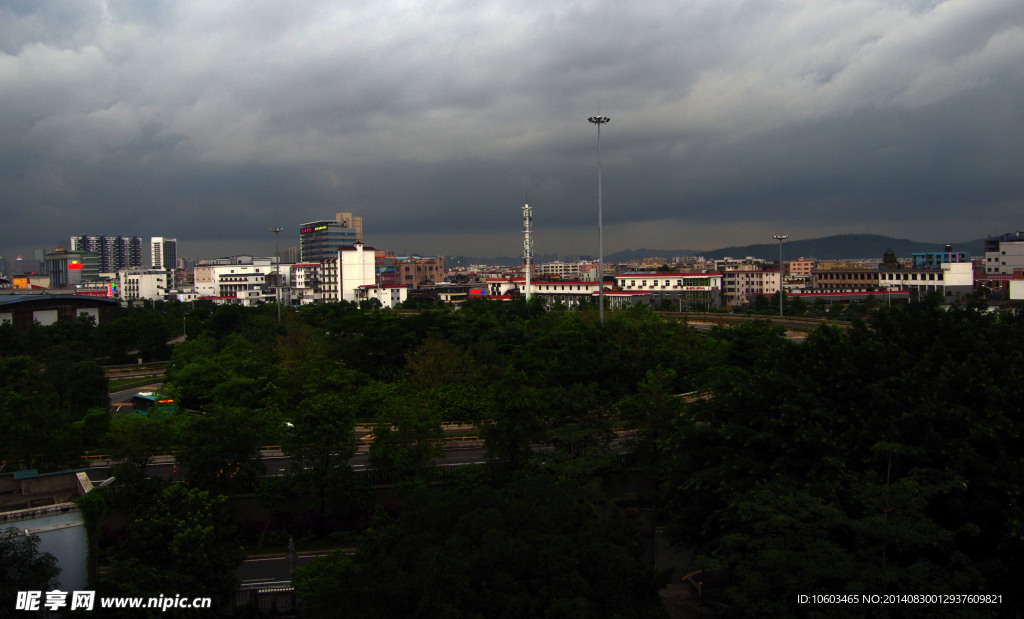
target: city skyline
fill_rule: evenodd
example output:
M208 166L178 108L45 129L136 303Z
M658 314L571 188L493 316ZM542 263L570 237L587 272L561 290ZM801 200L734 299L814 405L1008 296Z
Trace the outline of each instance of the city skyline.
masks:
M268 227L283 227L281 247L296 245L300 224L347 210L365 217L367 243L404 254L516 255L521 247L520 212L527 193L535 213L535 251L597 255L595 134L586 117L598 113L612 118L603 134L605 252L648 247L702 250L770 241L779 232L796 239L865 232L922 241L961 242L1018 229L1024 184L1013 163L1023 157L1024 5L1007 0L863 0L849 3L650 2L628 7L608 4L540 3L340 5L316 1L274 5L186 3L146 5L100 2L0 5L0 133L1 254L11 260L73 234L163 235L180 240L179 255L272 254L275 240Z

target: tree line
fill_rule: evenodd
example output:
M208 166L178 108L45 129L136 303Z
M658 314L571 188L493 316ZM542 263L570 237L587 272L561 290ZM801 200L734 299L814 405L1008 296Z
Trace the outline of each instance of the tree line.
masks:
M253 544L252 534L232 527L221 497L252 492L276 515L269 530L296 537L355 540L356 554L333 555L297 572L294 580L307 616L331 616L338 591L361 614L448 616L659 616L656 592L666 579L639 560L642 528L632 506L653 507L678 544L697 550L695 565L721 585L707 593L720 614L742 616L856 615L864 610L796 606L797 593L1002 593L1001 608L901 608L894 616L1019 613L1010 583L1021 567L1021 403L1024 327L1016 316L930 302L878 308L847 330L821 327L800 344L788 340L781 329L759 321L702 333L642 309L613 312L602 325L593 310L546 311L537 302L475 300L453 309L402 313L342 303L297 308L278 324L272 308L161 304L125 311L124 325L161 322L166 336L185 329L187 340L151 354L171 360L165 386L187 413L163 422L130 415L86 423L92 403L79 403L61 383L73 363L98 363L101 325L75 324L76 337L52 337L50 347L4 348L1 399L4 418L32 426L43 410L72 424L19 458L54 468L74 463L74 451L101 445L119 458L119 483L104 492L109 504L133 514L127 537L105 543L108 586L120 590L156 590L154 570L174 569L187 579L187 564L208 566L206 581L226 592L241 543ZM480 420L490 463L449 477L443 491L428 487L443 420ZM355 423L376 422L370 464L400 480L400 499L378 506L348 466ZM209 527L208 553L146 567L146 556L200 530L174 531L183 509ZM657 484L655 494L631 502L605 493L600 482L628 467L641 469ZM153 452L177 447L183 483L170 485L145 477L145 462ZM258 447L278 444L295 462L285 477L265 477ZM306 514L285 514L280 507L301 494L309 508ZM23 335L0 331L0 341L13 342ZM125 351L144 348L125 339Z

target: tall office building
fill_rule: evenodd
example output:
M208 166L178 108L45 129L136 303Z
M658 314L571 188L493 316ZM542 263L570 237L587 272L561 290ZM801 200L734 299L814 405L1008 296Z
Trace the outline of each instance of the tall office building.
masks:
M354 230L356 235L356 242L360 243L364 243L363 236L363 231L362 216L355 216L351 213L336 213L336 221L344 227L350 228Z
M157 269L171 270L175 269L177 264L176 239L160 237L151 237L151 264L152 268Z
M329 258L336 258L338 249L354 247L357 242L362 243L362 218L353 216L349 213L336 213L336 220L325 220L310 222L300 225L300 253L299 260L304 263L315 262L321 262Z
M112 272L122 269L142 266L141 239L137 237L109 236L83 236L70 236L70 251L86 251L95 253L99 255L99 272Z

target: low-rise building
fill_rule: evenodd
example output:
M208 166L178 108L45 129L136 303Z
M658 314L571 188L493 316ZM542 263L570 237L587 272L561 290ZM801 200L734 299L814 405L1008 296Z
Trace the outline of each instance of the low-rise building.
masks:
M159 269L126 269L117 271L115 284L112 286L114 298L124 301L149 300L162 300L167 298L173 286L172 276L170 271Z
M100 265L100 257L98 253L86 251L69 251L59 248L45 255L46 270L49 274L49 289L73 289L84 282L95 281L99 279Z
M323 297L321 286L321 277L322 263L297 263L290 266L291 296L292 302L301 305L323 302Z
M232 302L247 305L254 305L264 301L275 301L275 290L273 286L268 285L268 276L277 273L278 269L276 258L268 257L236 256L207 261L196 266L194 270L195 292L202 298L207 298L221 302ZM280 269L282 290L287 290L289 269Z
M940 293L947 301L963 297L972 293L974 288L974 276L972 264L968 262L942 263L939 268L923 267L907 269L882 269L877 273L880 288L897 290L910 292L913 300L921 300L930 292Z
M751 269L748 265L744 265L748 268L723 271L722 276L723 304L728 307L734 307L748 303L756 296L771 296L776 294L780 287L780 274L778 270Z
M986 239L984 244L985 254L984 263L985 275L1012 275L1014 269L1024 268L1024 232L1019 231Z
M83 316L91 316L97 325L111 321L113 313L119 305L117 301L112 299L87 295L61 294L6 294L0 297L0 323L11 322L16 328L27 329L35 323L45 326L61 321L74 321Z
M911 260L913 268L925 267L936 268L940 268L942 263L971 262L971 257L968 252L958 251L954 251L951 245L947 245L943 251L915 252L911 254Z
M386 286L364 285L357 288L355 294L355 301L359 302L367 300L375 300L379 302L383 308L389 309L393 309L408 298L409 289L402 286Z
M794 277L799 277L810 278L813 270L817 265L817 260L801 257L797 259L786 262L786 271L789 276Z
M715 272L694 273L678 272L639 272L616 275L616 287L624 291L633 292L645 291L650 293L650 302L656 308L667 302L681 311L695 309L717 309L722 307L723 300L724 274Z
M599 291L597 281L565 280L541 280L531 281L530 295L543 299L546 305L551 306L560 303L566 307L575 307L582 303L594 303L595 298ZM508 277L506 278L489 278L479 290L490 297L506 297L510 295L526 296L525 277ZM469 296L477 296L471 292Z
M742 259L727 257L714 260L714 272L722 272L736 270L764 270L766 262L764 259L749 256Z
M548 276L566 279L582 280L595 279L597 264L592 261L565 262L561 261L552 261L545 263L537 264L534 268L534 274L540 277Z
M813 292L862 292L879 290L879 275L878 270L864 267L849 267L845 268L813 269L811 275Z
M443 257L396 256L394 261L395 267L395 285L404 286L411 289L416 289L422 286L436 284L444 281L445 270Z

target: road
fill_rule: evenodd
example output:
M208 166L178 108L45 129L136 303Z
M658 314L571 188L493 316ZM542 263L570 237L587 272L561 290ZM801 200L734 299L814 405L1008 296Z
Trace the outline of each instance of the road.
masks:
M116 415L131 412L131 400L137 394L144 391L157 391L163 386L163 382L157 382L147 385L109 393L111 414Z
M485 462L486 447L469 447L467 448L453 448L444 450L442 459L438 461L438 465L458 465ZM184 476L175 463L173 456L155 456L147 468L147 475L167 479L180 479ZM277 451L263 451L263 459L267 475L280 475L291 465L291 459ZM109 478L113 464L107 461L99 461L92 463L87 477L95 484ZM358 453L349 460L350 466L357 472L365 470L368 466L368 453Z
M267 584L289 581L291 567L286 553L278 553L276 554L250 555L242 562L236 573L238 580L243 587L256 587ZM328 555L332 550L319 550L296 552L294 568L302 567L316 558Z

